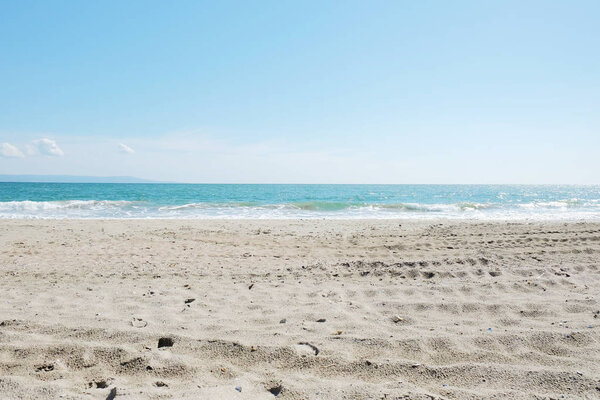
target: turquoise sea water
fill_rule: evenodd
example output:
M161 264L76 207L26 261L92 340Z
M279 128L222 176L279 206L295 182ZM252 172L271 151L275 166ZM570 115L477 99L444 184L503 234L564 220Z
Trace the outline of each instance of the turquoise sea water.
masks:
M600 220L600 186L536 185L265 185L223 184L134 184L80 183L6 183L0 183L0 218L411 218L422 219L439 218L492 220L496 219L535 220Z

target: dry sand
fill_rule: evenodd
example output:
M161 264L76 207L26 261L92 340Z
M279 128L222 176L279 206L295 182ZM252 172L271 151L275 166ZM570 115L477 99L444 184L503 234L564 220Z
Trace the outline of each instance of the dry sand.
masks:
M0 227L0 398L5 399L446 399L600 399L600 223L483 223L380 221L0 221ZM159 338L172 339L172 345L158 348Z

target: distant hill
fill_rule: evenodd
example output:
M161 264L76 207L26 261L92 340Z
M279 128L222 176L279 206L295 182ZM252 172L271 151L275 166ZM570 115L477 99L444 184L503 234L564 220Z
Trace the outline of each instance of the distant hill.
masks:
M50 183L161 183L159 182L134 177L122 176L107 177L87 176L61 175L4 175L0 174L0 182L27 182Z

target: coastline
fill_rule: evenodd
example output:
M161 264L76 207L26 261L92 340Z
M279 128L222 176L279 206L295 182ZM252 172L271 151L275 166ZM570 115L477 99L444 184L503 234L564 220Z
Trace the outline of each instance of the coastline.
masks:
M0 219L0 292L0 388L11 398L106 398L114 388L119 398L274 398L273 390L281 386L277 399L302 399L433 398L440 399L557 397L592 398L600 394L600 321L598 297L600 290L600 222L575 221L381 220L132 219L128 220ZM160 337L172 338L173 347L156 348Z
M600 186L551 185L259 185L179 184L159 185L141 184L0 183L0 218L63 219L201 219L290 219L381 219L424 220L451 219L456 220L473 219L485 221L524 220L550 221L557 220L583 220L600 222Z

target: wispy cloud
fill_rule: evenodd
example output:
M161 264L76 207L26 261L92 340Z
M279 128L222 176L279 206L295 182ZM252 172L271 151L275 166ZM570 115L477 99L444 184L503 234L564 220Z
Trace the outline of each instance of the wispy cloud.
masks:
M57 145L56 141L46 138L40 138L42 139L33 140L31 146L28 146L29 152L31 154L41 154L51 156L63 156L64 154L63 150Z
M132 148L122 143L119 143L119 150L121 153L128 154L134 154L135 152Z
M25 156L24 155L21 150L20 150L15 146L9 143L4 142L0 146L0 156L10 158L22 158Z

